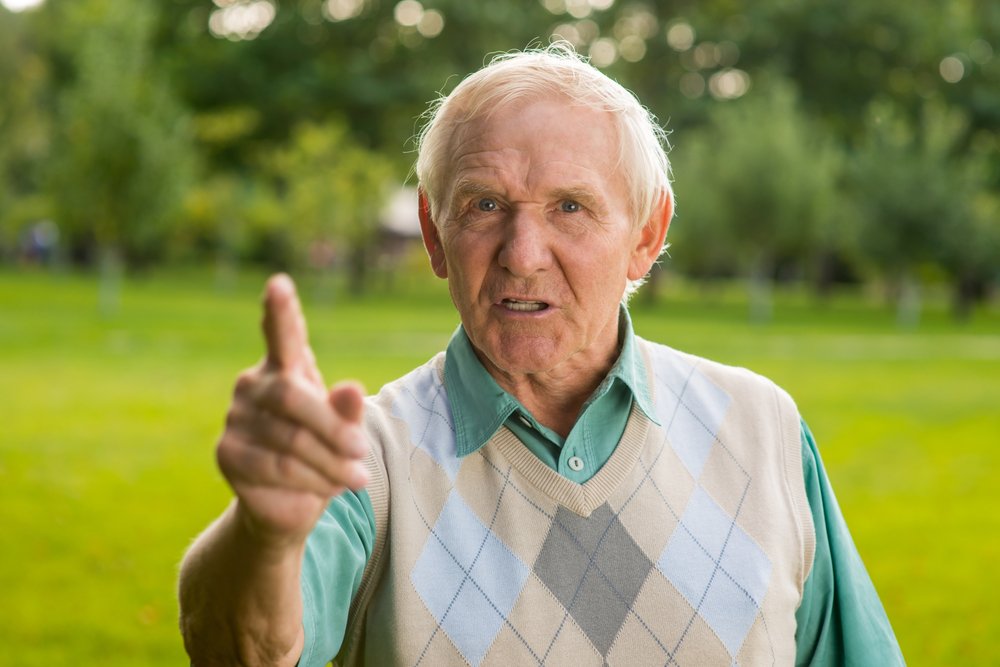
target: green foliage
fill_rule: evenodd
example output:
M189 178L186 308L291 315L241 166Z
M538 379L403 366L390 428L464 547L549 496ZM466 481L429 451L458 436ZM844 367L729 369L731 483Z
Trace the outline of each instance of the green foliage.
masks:
M925 104L920 124L912 125L890 105L874 105L869 116L865 144L855 153L851 170L851 188L861 219L856 227L861 257L905 299L919 287L921 275L932 265L947 271L956 289L956 304L959 314L967 314L971 300L981 296L976 290L988 280L995 280L1000 260L1000 220L997 216L996 196L988 191L988 166L983 156L963 154L962 145L969 119L960 110L937 103Z
M331 121L324 123L306 123L295 128L288 144L266 154L262 160L265 172L272 178L285 212L285 225L294 247L308 251L323 243L334 243L348 258L346 264L354 292L364 290L366 268L372 262L371 251L378 231L379 215L393 183L393 170L390 161L352 141L347 126L340 122Z
M235 257L242 229L240 223L242 209L248 206L249 196L241 180L223 173L217 173L196 183L186 194L181 213L171 235L171 259L188 262L210 260L222 257Z
M75 54L73 82L61 91L57 112L57 130L49 166L49 195L72 246L91 257L99 248L121 255L127 262L141 264L160 255L185 189L191 177L193 163L185 117L158 70L149 39L156 18L149 1L89 0L74 4L65 16L79 45Z
M49 215L47 202L40 202L37 193L39 186L41 164L48 150L51 119L46 108L46 94L49 83L49 67L44 58L34 47L30 27L25 17L0 18L0 108L0 258L11 253L19 236L27 225Z
M889 106L877 105L871 110L866 144L855 154L852 172L852 186L857 195L863 222L859 226L861 246L865 247L867 256L893 279L902 273L913 273L921 263L931 263L935 258L943 238L969 217L970 210L968 174L962 169L965 165L952 158L956 136L963 122L956 112L949 113L938 107L928 107L925 122L915 130Z
M7 256L32 211L49 210L78 254L94 256L97 246L113 247L134 263L165 259L254 258L274 266L301 266L317 236L334 239L357 282L363 285L373 216L360 210L382 202L349 202L337 181L356 180L346 194L374 193L382 170L403 181L413 157L407 150L427 101L497 53L562 36L626 86L674 130L679 217L675 226L675 265L699 276L753 273L764 290L769 275L809 278L823 288L833 279L883 278L917 262L916 272L952 282L960 301L980 300L996 287L996 205L1000 184L1000 16L996 3L833 0L684 3L424 0L423 9L440 19L439 34L396 20L397 3L360 0L350 17L332 15L352 2L254 0L274 9L273 21L256 34L213 34L208 25L232 2L92 0L63 4L50 0L31 13L0 12L0 234ZM913 220L887 220L885 216L918 216L917 201L938 208L948 190L961 198L936 224L902 241L893 230L917 229ZM368 152L327 159L317 155L307 142ZM925 146L940 119L947 150ZM334 169L342 175L326 181L307 168ZM836 176L844 159L851 167L845 182ZM668 38L678 27L688 39Z
M395 180L391 161L357 143L341 121L302 124L293 130L286 144L262 150L255 161L258 168L252 177L219 172L190 189L172 239L175 257L250 262L275 270L309 265L323 272L331 268L331 262L343 267L356 293L364 290L371 254L378 239L380 214Z
M834 146L800 111L794 91L784 82L776 82L764 90L756 89L745 98L712 109L706 125L679 138L672 154L678 194L678 218L671 233L673 259L681 270L696 275L744 275L759 282L772 280L777 264L795 267L800 274L837 238L830 228L839 221L836 188L842 159Z

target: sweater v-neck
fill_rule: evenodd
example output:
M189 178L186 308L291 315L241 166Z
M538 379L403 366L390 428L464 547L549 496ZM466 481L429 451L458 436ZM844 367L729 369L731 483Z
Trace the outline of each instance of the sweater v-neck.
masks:
M544 463L505 426L500 428L487 443L484 448L494 448L534 487L560 505L580 516L587 517L598 507L605 503L621 485L633 470L644 447L651 425L649 418L633 403L622 438L608 460L598 472L586 482L579 484L563 476Z

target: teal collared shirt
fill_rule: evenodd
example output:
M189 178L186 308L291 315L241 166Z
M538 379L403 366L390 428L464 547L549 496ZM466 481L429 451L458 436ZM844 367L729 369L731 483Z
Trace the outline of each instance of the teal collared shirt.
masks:
M655 422L644 360L638 350L629 315L623 308L618 331L622 342L620 356L607 377L587 401L567 439L539 424L517 400L501 389L478 360L463 329L457 330L448 347L445 365L445 383L456 430L458 455L465 456L479 450L504 424L543 462L578 484L592 477L610 457L621 437L633 404ZM832 490L813 437L803 421L801 428L802 458L806 494L816 532L816 548L812 570L804 585L802 602L796 613L796 665L835 667L843 665L876 665L889 667L905 664L889 621L851 537ZM322 667L339 651L346 628L348 609L374 547L376 527L370 498L365 490L344 493L333 499L309 538L301 577L305 642L299 663L300 667Z
M586 402L569 435L565 438L537 421L519 401L500 387L477 358L464 328L460 326L453 336L447 349L445 371L448 398L456 431L457 454L463 457L480 449L502 425L506 426L542 461L568 479L582 484L596 474L612 455L624 432L633 403L651 420L658 424L653 408L644 359L638 351L628 311L622 307L619 328L619 339L622 343L619 356L609 373Z

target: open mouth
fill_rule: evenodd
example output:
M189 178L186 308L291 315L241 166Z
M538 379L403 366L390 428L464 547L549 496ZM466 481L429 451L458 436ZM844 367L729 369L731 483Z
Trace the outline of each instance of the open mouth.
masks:
M518 312L535 312L547 309L549 307L547 303L538 301L524 301L506 298L501 301L501 305L508 310Z

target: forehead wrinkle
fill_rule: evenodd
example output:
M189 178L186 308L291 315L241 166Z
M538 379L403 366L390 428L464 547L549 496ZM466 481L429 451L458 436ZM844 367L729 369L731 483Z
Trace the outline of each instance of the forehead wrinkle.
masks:
M570 191L589 194L591 198L596 197L596 193L607 185L605 178L590 168L567 159L552 159L539 162L528 156L522 156L518 164L486 162L465 166L458 165L456 172L455 184L461 184L467 182L483 186L492 191L507 192L511 190L522 190L526 193L536 192L548 194L557 191ZM455 185L451 189L456 192L459 186Z
M455 152L449 176L451 193L457 191L457 185L466 181L485 184L492 183L498 183L504 179L505 171L522 168L528 157L517 154L522 152L515 148L486 146L481 148L475 146L472 150Z

